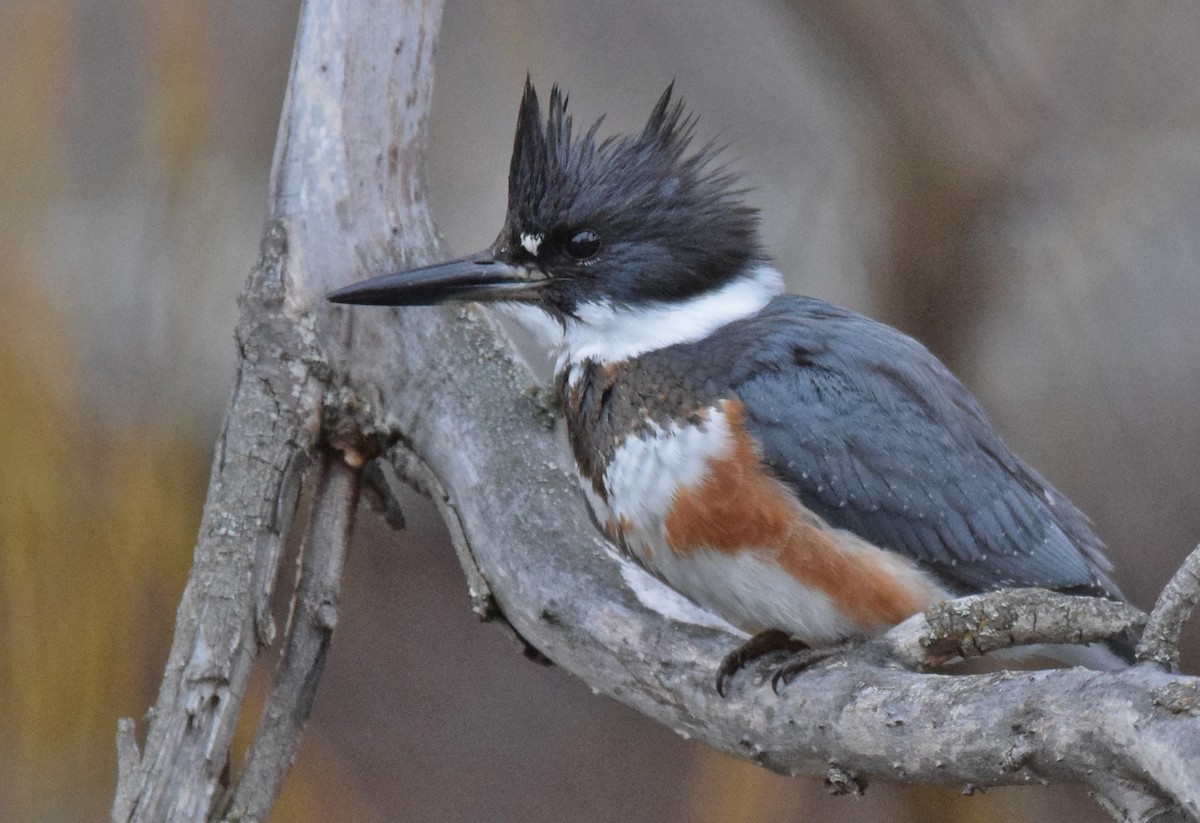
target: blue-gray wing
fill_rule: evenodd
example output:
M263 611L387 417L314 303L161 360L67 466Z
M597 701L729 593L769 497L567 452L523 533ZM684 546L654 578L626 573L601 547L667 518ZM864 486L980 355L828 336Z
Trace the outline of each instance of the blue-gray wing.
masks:
M745 406L747 430L760 442L765 460L780 479L797 492L803 504L835 526L853 532L872 543L913 558L959 593L1013 586L1039 586L1066 591L1121 597L1106 573L1111 568L1084 514L1007 448L968 391L919 343L891 328L817 300L790 296L775 299L758 317L738 324L727 334L749 337L731 348L743 352L731 365L732 388Z

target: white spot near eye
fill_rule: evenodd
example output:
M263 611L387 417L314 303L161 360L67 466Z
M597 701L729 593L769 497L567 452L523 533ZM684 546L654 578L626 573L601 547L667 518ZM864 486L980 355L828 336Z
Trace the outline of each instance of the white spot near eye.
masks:
M521 234L520 238L520 242L523 248L530 254L536 257L541 244L544 238L543 234Z

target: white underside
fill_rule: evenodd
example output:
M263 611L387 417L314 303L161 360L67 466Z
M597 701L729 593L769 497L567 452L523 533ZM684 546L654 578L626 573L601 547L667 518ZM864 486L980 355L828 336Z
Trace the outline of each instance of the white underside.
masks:
M770 628L783 629L794 637L814 646L829 644L859 632L858 627L838 610L825 594L802 584L780 567L767 550L745 550L732 554L706 549L695 549L685 555L656 551L657 573L673 586L712 610L735 626L751 634Z
M782 628L808 643L828 643L855 633L856 626L840 613L827 595L802 584L780 567L768 549L749 548L734 554L698 547L680 554L667 544L664 520L678 490L703 483L709 459L723 456L733 445L728 422L721 411L713 407L702 425L655 427L646 436L628 438L615 452L604 478L609 503L605 503L586 482L582 484L600 522L623 523L625 544L638 562L676 590L742 631L753 633L766 628Z
M651 425L648 433L627 438L616 450L605 471L604 486L608 490L612 514L640 533L661 530L664 515L670 508L677 492L682 488L695 486L705 479L709 461L725 454L732 442L728 421L720 410L713 408L708 411L707 419L699 425Z
M643 606L673 621L717 629L733 634L747 635L742 630L729 623L711 611L702 607L645 570L628 558L614 552L614 557L619 564L622 577L626 585L634 594Z

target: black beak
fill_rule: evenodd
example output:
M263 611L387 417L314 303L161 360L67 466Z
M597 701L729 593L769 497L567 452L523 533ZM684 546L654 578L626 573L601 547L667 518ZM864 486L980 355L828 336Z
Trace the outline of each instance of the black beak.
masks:
M338 289L326 295L327 300L336 303L366 305L401 306L424 306L456 301L475 301L484 302L529 299L535 296L545 281L530 270L494 260L491 249L481 253L445 263L377 277Z

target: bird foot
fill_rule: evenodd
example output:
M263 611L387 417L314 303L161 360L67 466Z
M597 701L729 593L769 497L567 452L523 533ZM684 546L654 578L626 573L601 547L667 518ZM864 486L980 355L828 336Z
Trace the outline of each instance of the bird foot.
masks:
M769 629L754 635L725 656L718 668L716 680L716 690L721 697L728 697L727 690L730 682L736 673L752 661L770 654L782 651L790 653L789 660L809 649L807 645L782 631L774 629Z
M783 687L787 686L801 673L816 664L830 658L858 648L864 642L859 638L850 638L830 646L818 648L806 648L791 655L781 666L776 669L771 678L772 690L778 695Z
M780 689L791 684L798 674L822 661L858 646L858 640L853 641L844 641L818 649L802 649L787 659L770 677L770 689L778 695Z

